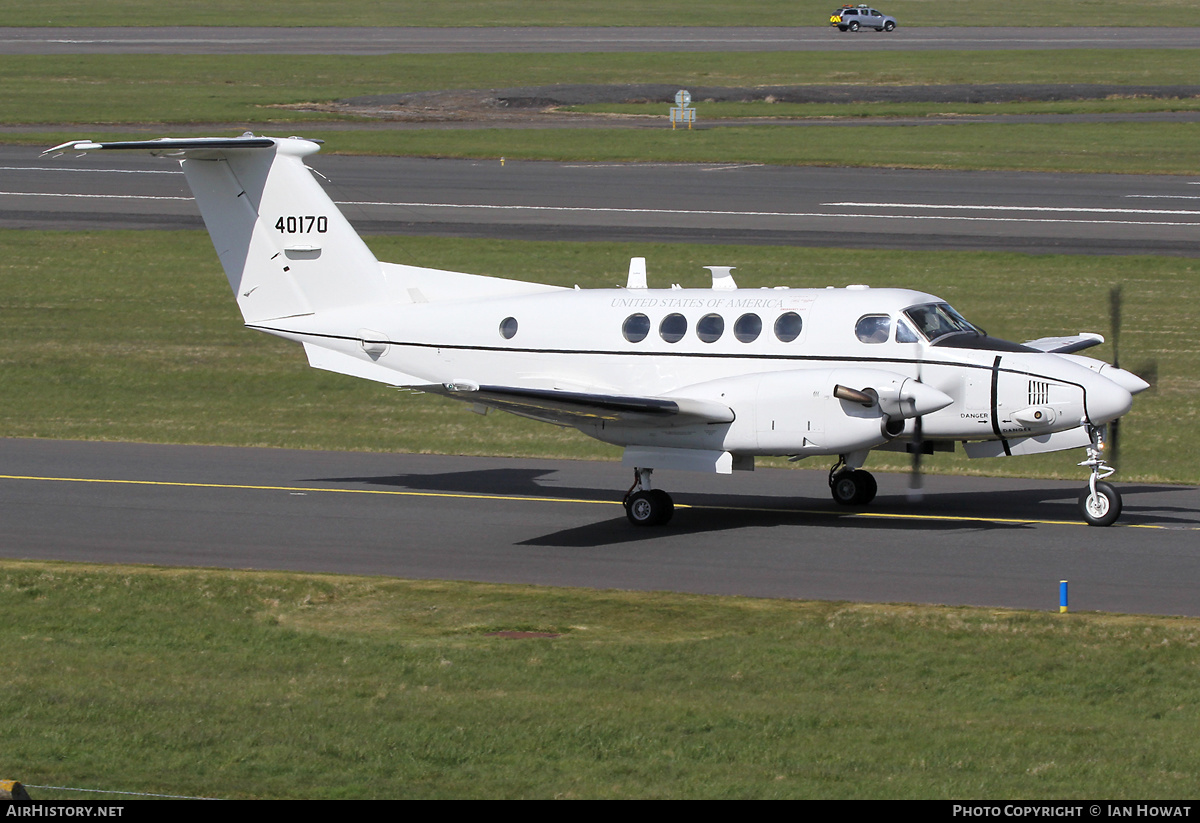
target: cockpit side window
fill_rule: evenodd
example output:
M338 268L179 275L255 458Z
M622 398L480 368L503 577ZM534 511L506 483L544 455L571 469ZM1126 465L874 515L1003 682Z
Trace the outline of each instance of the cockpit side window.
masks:
M905 314L913 323L918 331L931 343L949 335L967 333L980 335L984 333L967 321L947 303L931 303L912 307L906 310Z
M891 318L887 315L865 315L856 322L855 333L858 340L864 343L875 344L887 342L890 335L891 325Z
M919 342L919 338L904 319L900 317L896 324L896 343L914 343Z

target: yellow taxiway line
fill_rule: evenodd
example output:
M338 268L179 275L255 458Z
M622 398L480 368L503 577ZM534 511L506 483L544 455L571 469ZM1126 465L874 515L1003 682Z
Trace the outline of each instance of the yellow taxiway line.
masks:
M37 481L89 484L131 485L252 491L282 491L292 493L311 493L385 495L411 497L611 505L621 505L620 501L557 497L539 497L515 495L363 489L191 482L9 475L0 475L0 480ZM865 518L946 522L979 522L1003 524L1085 526L1084 522L1078 521L880 512L819 510L676 504L676 508L685 509L754 512L845 518ZM1128 528L1165 529L1170 527L1148 524L1121 524Z

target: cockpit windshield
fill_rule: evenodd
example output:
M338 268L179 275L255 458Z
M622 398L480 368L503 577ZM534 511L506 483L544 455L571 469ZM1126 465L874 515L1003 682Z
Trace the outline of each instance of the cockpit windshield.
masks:
M985 336L985 332L969 323L947 303L933 303L915 306L905 310L904 314L910 319L915 327L931 344L951 335L966 334Z

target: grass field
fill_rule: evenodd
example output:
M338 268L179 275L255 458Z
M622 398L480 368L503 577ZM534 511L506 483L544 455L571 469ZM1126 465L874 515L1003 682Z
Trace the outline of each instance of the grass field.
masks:
M298 346L244 330L207 237L200 232L0 232L5 255L0 268L0 382L0 433L12 436L415 452L614 459L620 452L578 434L502 414L476 415L448 400L400 393L370 382L309 369ZM1200 452L1200 428L1180 423L1200 417L1200 351L1191 341L1193 313L1177 308L1196 280L1197 261L1177 258L1095 257L946 252L890 252L724 246L681 247L669 244L565 243L381 237L369 241L383 260L587 287L611 286L623 282L629 256L647 256L654 282L707 288L706 264L736 264L743 287L847 285L904 286L936 293L997 336L1018 340L1089 329L1107 333L1107 294L1111 284L1125 284L1122 363L1135 368L1152 360L1158 363L1158 390L1139 397L1122 430L1122 480L1200 483L1197 465L1178 456ZM1078 478L1077 454L971 462L961 455L940 455L926 462L930 470ZM907 468L903 456L872 456L870 468ZM1104 359L1112 354L1106 345L1090 352ZM1032 292L1016 284L1039 283Z
M188 25L229 26L733 26L826 26L831 11L842 4L831 0L759 0L741 5L707 0L652 0L646 3L629 0L566 0L554 4L532 0L441 0L437 2L348 0L336 3L325 0L265 0L249 5L228 0L213 0L203 3L165 3L152 0L111 0L102 4L80 0L46 0L33 4L12 0L1 0L0 18L7 26L175 26ZM992 25L1013 26L1072 26L1083 20L1090 26L1134 26L1177 25L1200 25L1200 11L1189 0L1067 0L1053 5L1031 0L1004 0L972 7L969 22L946 13L944 5L927 0L889 0L879 7L899 20L902 26Z
M847 163L846 145L869 145L860 162L895 167L1194 174L1200 171L1195 152L1197 123L961 123L922 126L856 125L809 127L762 125L672 133L664 117L659 129L392 129L387 124L305 109L303 105L387 92L568 83L670 82L684 87L696 85L1010 83L1081 82L1123 84L1171 84L1200 73L1200 51L1080 50L982 53L621 55L432 55L373 57L183 57L137 56L0 57L0 81L6 90L0 125L37 124L36 130L4 134L5 141L48 146L89 134L89 125L130 126L127 136L170 135L173 127L212 123L218 131L296 132L329 140L331 150L347 153L570 160L703 161L830 165ZM1126 98L1055 104L1013 104L991 108L994 113L1035 111L1072 113L1191 110L1195 100ZM967 104L909 106L849 104L811 108L810 116L840 118L850 125L863 116L979 114L989 107ZM781 107L765 104L713 106L716 115L748 116ZM702 123L711 106L698 102Z
M0 770L28 784L233 798L1057 798L1179 798L1195 796L1200 756L1193 729L1200 720L1200 623L1182 619L781 601L252 572L174 570L1 561L0 618L6 629L6 665L0 668L0 711L6 719ZM544 632L556 638L517 639L489 636L498 631ZM71 798L70 792L31 788L34 799Z
M496 88L564 83L669 83L681 86L850 85L918 85L994 83L1093 83L1131 85L1171 85L1191 82L1200 69L1198 50L1083 49L971 52L615 54L386 55L382 56L138 55L0 56L0 78L6 104L0 111L0 124L260 122L315 118L277 107L363 95L442 89Z
M457 158L607 162L757 163L774 165L861 166L880 168L955 169L1053 172L1200 175L1200 157L1194 149L1200 139L1200 123L997 124L989 123L892 127L871 125L850 125L830 127L752 126L673 132L664 121L664 128L641 130L602 128L560 130L480 129L332 130L323 124L297 129L292 125L256 128L255 132L276 136L301 131L304 137L326 141L326 153ZM147 139L147 131L97 133L84 127L69 131L3 135L1 141L45 148L83 137L100 140ZM154 136L188 136L190 132L163 127L149 132ZM202 133L212 136L240 134L240 129L209 128ZM847 146L871 146L868 152L848 152Z

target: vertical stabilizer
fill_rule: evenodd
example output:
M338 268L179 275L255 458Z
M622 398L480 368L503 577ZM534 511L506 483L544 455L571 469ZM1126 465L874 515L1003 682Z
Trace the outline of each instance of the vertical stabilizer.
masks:
M299 138L270 138L245 135L239 138L202 138L104 143L76 141L55 148L81 150L137 150L179 159L244 318L247 324L384 301L386 294L384 276L378 261L305 166L303 158L320 150L316 142Z
M381 301L385 293L378 261L307 169L302 158L318 150L318 145L304 139L276 140L271 148L227 151L215 159L186 158L182 165L245 320L249 323Z

